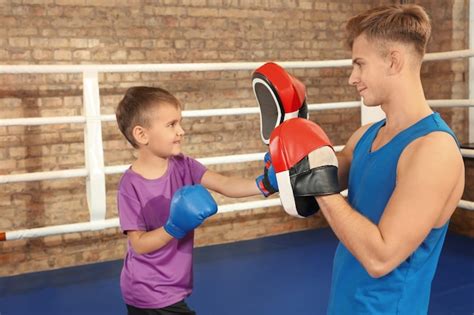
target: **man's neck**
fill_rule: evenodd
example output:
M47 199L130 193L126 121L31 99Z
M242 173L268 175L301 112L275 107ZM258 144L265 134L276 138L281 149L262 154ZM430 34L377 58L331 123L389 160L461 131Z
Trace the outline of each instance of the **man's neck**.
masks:
M414 82L404 81L402 85L396 89L395 89L388 102L382 105L382 109L386 115L386 132L390 134L393 133L395 134L407 128L423 118L431 114L432 110L427 103L420 80L412 80Z

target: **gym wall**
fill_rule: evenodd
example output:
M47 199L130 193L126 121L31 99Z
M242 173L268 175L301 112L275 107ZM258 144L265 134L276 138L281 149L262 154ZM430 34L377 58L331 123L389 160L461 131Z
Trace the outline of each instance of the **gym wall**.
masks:
M398 1L361 1L201 0L152 1L140 0L9 0L0 5L0 63L9 65L28 64L119 64L142 63L248 62L345 59L352 57L345 43L344 23L350 16L374 6ZM136 85L160 86L175 94L183 103L185 110L256 106L250 82L251 71L216 71L181 73L108 73L100 75L101 114L111 114L127 88ZM117 228L93 232L76 233L0 243L1 276L124 258L127 238ZM84 178L5 184L0 185L0 230L4 231L89 221ZM0 127L0 175L78 168L84 167L83 124L65 124L61 125ZM2 74L0 78L0 118L82 115L82 76L77 74ZM267 150L260 140L258 115L183 119L187 134L183 152L195 158L260 152ZM230 242L326 226L320 214L308 219L297 219L287 216L280 207L275 207L216 215L196 231L196 246ZM438 1L414 1L426 7L433 20L433 35L428 52L467 49L468 1L444 1L445 10L438 10ZM355 89L347 84L350 68L288 70L306 85L308 103L351 101L359 99ZM425 62L422 73L427 99L454 99L467 97L467 60ZM360 109L313 111L309 117L324 128L335 145L343 144L360 125ZM106 166L132 163L135 153L118 131L115 123L104 122L102 126ZM468 117L466 108L437 109L463 142L468 140ZM209 167L224 174L253 178L262 172L262 162L248 162ZM458 210L452 221L452 230L474 236L474 217L472 212ZM107 218L117 217L116 194L119 175L107 176ZM215 195L218 203L223 204L263 198L230 199ZM468 182L465 198L473 200L473 182ZM466 170L472 175L473 164Z

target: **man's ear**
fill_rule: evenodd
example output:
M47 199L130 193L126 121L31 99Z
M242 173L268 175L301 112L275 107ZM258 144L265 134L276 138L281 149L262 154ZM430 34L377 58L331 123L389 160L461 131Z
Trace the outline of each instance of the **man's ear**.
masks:
M387 57L388 58L389 66L389 75L394 75L399 74L402 70L405 64L405 57L401 51L397 50L391 50Z
M149 141L148 136L148 135L145 128L139 125L136 125L132 130L132 135L137 143L143 145L147 145Z

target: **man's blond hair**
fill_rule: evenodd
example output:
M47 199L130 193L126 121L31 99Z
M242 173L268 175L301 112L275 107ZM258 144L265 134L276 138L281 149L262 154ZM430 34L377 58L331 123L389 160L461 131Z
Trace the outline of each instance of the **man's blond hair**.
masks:
M383 6L371 9L351 18L346 24L346 28L348 35L347 42L351 49L355 39L362 34L366 36L368 40L377 40L383 42L400 42L406 44L412 44L417 54L422 58L425 53L427 44L431 34L431 25L429 16L421 6L413 4L403 4L399 5L391 5Z

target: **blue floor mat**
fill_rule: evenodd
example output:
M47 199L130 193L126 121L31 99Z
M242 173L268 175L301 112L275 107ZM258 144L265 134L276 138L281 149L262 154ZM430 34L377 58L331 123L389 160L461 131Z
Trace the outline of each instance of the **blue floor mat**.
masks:
M188 299L188 304L201 315L277 315L281 314L302 315L312 315L325 314L328 302L332 261L337 241L330 229L319 229L233 243L199 248L195 250L194 280L195 284L193 295ZM15 315L46 314L51 315L126 314L119 287L119 278L122 260L76 267L0 278L0 315ZM432 288L429 315L472 315L474 311L474 239L448 233Z

